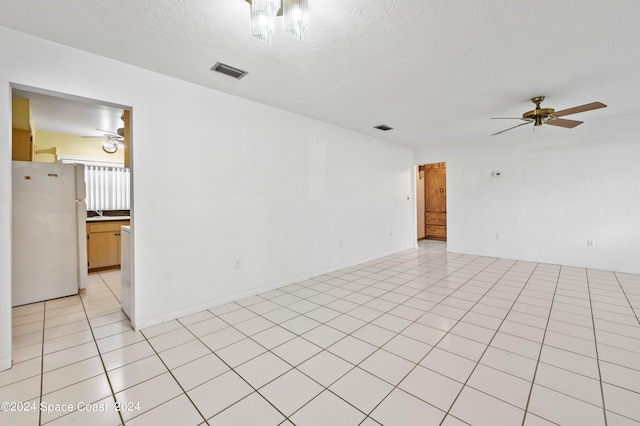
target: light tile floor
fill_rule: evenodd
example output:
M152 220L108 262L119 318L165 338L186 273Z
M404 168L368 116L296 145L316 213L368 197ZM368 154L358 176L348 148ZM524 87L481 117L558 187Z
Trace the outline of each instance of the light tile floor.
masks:
M640 275L449 253L444 243L425 241L419 247L135 332L119 307L119 271L91 274L89 288L80 295L19 307L13 309L13 369L0 373L0 401L12 401L26 412L0 412L0 425L75 424L126 425L414 425L640 425ZM47 410L31 410L42 403Z

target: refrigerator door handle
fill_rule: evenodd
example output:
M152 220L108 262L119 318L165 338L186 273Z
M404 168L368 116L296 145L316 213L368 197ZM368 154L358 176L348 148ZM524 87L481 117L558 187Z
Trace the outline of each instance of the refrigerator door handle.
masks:
M82 164L74 164L75 171L76 185L76 200L86 200L86 194L85 171L85 166Z
M76 212L77 234L78 282L78 288L83 289L87 287L88 283L88 270L87 245L86 222L86 202L76 200Z

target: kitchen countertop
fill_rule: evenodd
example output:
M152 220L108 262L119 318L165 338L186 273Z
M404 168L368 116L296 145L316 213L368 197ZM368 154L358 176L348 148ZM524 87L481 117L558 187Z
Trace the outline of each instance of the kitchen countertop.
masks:
M121 221L130 220L130 216L95 216L91 217L87 217L86 221L88 222L109 221Z

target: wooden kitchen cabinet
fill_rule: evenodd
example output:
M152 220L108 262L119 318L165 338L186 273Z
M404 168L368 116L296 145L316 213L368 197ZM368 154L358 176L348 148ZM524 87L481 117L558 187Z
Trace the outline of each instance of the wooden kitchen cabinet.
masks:
M32 161L33 155L33 142L31 132L27 130L13 129L12 134L12 161Z
M33 161L33 138L34 128L29 99L12 98L12 160L17 161Z
M87 223L87 250L88 266L89 270L113 267L119 266L121 261L120 257L121 245L121 226L129 225L131 221L105 221L101 222L91 222Z

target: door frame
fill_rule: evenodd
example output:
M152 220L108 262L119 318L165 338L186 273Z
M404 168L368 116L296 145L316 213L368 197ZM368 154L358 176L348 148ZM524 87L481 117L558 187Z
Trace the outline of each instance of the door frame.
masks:
M130 169L130 210L131 236L131 265L130 270L131 274L132 290L135 274L135 238L134 225L135 198L134 183L135 179L134 166L134 157L132 148L133 136L133 107L116 103L94 99L72 94L54 91L46 89L10 82L9 87L9 95L7 100L9 116L8 122L12 122L12 95L14 89L22 90L70 100L120 108L128 112L128 143L125 147L125 168L127 164ZM11 339L8 346L9 356L9 369L13 367L12 354L13 349L12 336L13 336L11 315L12 309L12 298L8 297L3 303L0 303L0 317L6 311L9 317L8 326L8 332ZM9 206L9 226L11 227L12 220L11 216L12 200ZM9 244L9 251L12 252L13 238L10 233ZM11 157L11 150L9 150L8 164L10 165ZM11 179L11 174L9 174L9 188L12 184ZM12 280L10 278L9 283L9 293L11 293L10 289ZM12 141L11 136L8 141L11 146ZM127 150L129 161L126 160ZM132 319L132 326L133 328L134 319ZM2 365L0 371L3 371Z

